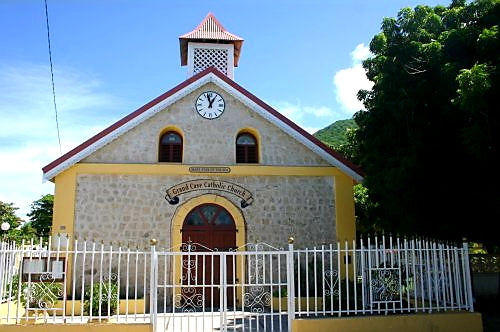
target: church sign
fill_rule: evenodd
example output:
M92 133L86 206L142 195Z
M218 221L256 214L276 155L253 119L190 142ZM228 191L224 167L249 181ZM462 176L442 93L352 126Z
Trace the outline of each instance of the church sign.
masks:
M222 191L230 193L240 198L241 198L241 207L244 208L253 203L253 198L251 193L245 188L233 183L225 181L205 179L201 179L197 180L193 180L177 184L167 189L165 198L170 204L174 205L179 202L178 196L182 194L188 193L193 191L212 190Z
M231 171L232 170L228 167L189 167L189 172L192 173L230 173Z

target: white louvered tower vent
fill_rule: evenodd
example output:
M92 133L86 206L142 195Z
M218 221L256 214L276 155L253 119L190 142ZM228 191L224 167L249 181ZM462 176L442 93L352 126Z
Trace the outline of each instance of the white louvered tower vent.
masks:
M210 67L214 67L227 76L233 79L234 66L233 61L234 54L233 45L229 44L196 43L189 43L188 48L188 75L192 76Z
M220 71L226 75L228 71L227 69L228 61L228 51L225 49L218 49L198 48L194 48L194 62L193 73L196 74L212 66L216 67Z

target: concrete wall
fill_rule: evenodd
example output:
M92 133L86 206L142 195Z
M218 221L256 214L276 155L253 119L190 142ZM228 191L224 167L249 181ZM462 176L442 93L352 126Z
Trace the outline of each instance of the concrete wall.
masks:
M444 313L426 314L396 315L342 318L320 319L297 319L292 322L292 332L342 332L346 331L353 332L375 332L379 331L384 332L420 332L424 331L441 332L482 332L482 323L481 314L477 313Z

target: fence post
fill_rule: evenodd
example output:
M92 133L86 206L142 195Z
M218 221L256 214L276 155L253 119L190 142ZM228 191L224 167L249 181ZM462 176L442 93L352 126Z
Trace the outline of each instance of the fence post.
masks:
M467 298L469 305L469 311L472 312L474 311L474 308L472 292L472 285L470 271L469 252L467 239L465 237L461 240L463 240L463 250L465 269L465 275L467 288L466 293L467 291Z
M157 298L156 300L157 294L157 263L156 248L157 240L153 238L150 240L151 248L151 253L150 276L150 320L154 331L156 330L157 320Z
M287 281L288 303L288 332L292 332L292 322L295 317L295 303L294 284L295 286L294 277L294 238L290 236L288 240L289 246L288 244L287 263Z
M4 257L5 259L5 266L7 266L7 243L1 240L0 245L0 301L4 300L3 299L4 283L4 274L7 270L4 266ZM6 301L9 302L10 298ZM7 289L7 287L4 288ZM6 284L7 286L7 281Z
M219 293L220 297L219 302L221 307L220 311L221 331L227 331L227 315L226 317L227 309L227 260L225 252L220 252L219 256L220 264L220 289ZM195 256L196 261L198 256Z

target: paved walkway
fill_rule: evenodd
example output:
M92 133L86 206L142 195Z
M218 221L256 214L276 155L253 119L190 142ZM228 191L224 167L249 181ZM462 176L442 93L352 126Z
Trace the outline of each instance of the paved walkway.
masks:
M155 332L205 332L220 331L224 318L220 312L207 312L205 313L194 312L190 313L158 314L157 327ZM268 332L288 331L287 324L287 317L286 313L252 313L239 311L237 312L230 312L226 314L226 327L228 331L236 331L241 332L245 331L252 332L257 331Z

